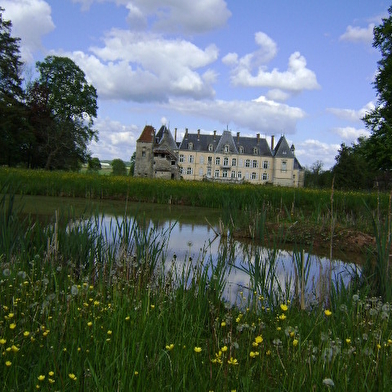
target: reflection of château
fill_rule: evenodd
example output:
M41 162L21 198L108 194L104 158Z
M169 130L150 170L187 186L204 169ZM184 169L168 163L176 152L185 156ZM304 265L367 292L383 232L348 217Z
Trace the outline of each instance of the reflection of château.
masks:
M215 130L212 135L202 135L199 130L195 133L189 133L187 128L182 142L177 143L169 130L163 125L156 134L153 126L146 126L137 141L134 176L140 177L193 180L207 180L221 182L239 183L245 181L257 184L269 184L285 186L300 187L304 186L304 171L294 155L294 146L289 147L286 138L281 136L275 147L273 135L270 146L265 138L261 138L259 133L256 137L242 137L239 132L234 138L228 129L218 136ZM177 133L175 128L175 138Z

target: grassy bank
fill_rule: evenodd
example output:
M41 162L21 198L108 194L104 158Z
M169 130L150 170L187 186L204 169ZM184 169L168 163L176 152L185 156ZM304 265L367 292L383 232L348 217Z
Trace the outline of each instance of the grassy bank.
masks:
M341 391L390 390L392 386L390 359L392 354L391 309L385 298L369 296L368 285L358 286L354 281L347 287L337 280L316 301L306 302L302 288L306 277L307 266L298 249L297 270L298 290L288 292L284 285L275 285L279 278L270 267L275 262L276 252L271 251L265 259L256 253L247 268L250 278L250 285L238 292L236 305L228 304L222 296L232 255L230 247L221 249L217 261L212 262L208 257L197 260L166 260L165 245L170 232L158 232L155 228L144 229L128 219L111 221L112 234L100 230L101 223L97 215L83 224L71 215L57 216L48 228L29 217L20 220L21 214L13 209L13 198L12 194L0 198L0 353L0 377L2 390L30 391L37 389L48 391L153 391L273 391L326 390L330 388Z

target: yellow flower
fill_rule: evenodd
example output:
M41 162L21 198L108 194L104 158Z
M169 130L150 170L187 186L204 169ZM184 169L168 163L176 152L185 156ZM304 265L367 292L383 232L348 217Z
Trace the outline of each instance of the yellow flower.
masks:
M347 344L350 344L351 343L351 339L349 338L347 338L346 341Z
M174 344L169 344L171 345L166 345L166 349L169 351L170 351L174 348Z
M130 316L128 316L124 319L127 321L131 320L130 319Z
M136 376L139 374L138 371L135 371L134 374Z
M43 381L45 379L45 375L39 375L38 378L39 381Z
M108 335L111 335L112 333L111 329L110 331L109 329L107 332Z
M11 323L13 324L10 324L9 328L12 330L16 328L16 324L15 323Z
M332 312L330 310L326 309L324 312L324 313L327 317L332 315Z
M222 321L224 322L221 322L221 326L224 327L226 326L226 322Z
M93 324L91 321L87 323L87 324L90 328Z
M12 365L12 362L8 360L8 361L5 362L5 364L8 368L9 367Z
M255 339L255 343L259 344L263 342L263 339L261 335L257 336Z
M283 312L279 317L280 320L285 320L286 318L286 316Z
M55 380L50 378L48 379L49 383L53 384L54 382L55 384Z
M280 307L283 312L287 311L288 310L288 306L284 304L281 304Z
M223 346L221 350L222 352L226 352L228 349L228 347L227 346Z
M7 341L6 339L2 338L0 340L0 344L3 345L5 345Z
M267 356L270 356L271 354L271 350L268 350L266 353Z
M77 380L77 378L75 374L71 373L67 375L69 376L69 378L75 381Z
M293 346L296 347L298 345L298 341L299 340L295 339L293 341Z
M154 309L155 307L156 306L152 304L151 306L150 304L151 309Z
M53 371L49 371L48 375L49 373L49 377L50 375L51 377L55 374L54 373Z
M238 363L237 359L235 359L231 357L228 361L228 364L231 365L238 365Z
M259 355L259 352L252 352L254 351L250 352L250 357L253 358L254 358Z
M11 348L13 352L18 352L19 350L20 349L16 346L14 345L13 344Z
M196 353L200 353L202 351L201 347L195 347L194 350Z
M26 331L22 334L26 337L28 337L30 334L30 332L28 331Z

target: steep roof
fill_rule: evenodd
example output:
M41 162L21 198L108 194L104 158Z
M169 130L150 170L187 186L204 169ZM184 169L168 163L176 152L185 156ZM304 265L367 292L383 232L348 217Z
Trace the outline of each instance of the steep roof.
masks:
M146 125L142 133L137 141L138 142L153 143L154 140L155 130L152 126L148 125Z
M229 152L238 154L238 151L231 133L231 132L227 130L225 131L224 131L216 147L216 151L217 153L221 152L225 152L225 146L229 146Z
M274 150L274 155L275 157L286 158L295 158L294 154L290 148L286 139L284 136L281 136Z
M177 149L177 144L176 144L172 135L170 131L166 126L162 126L158 132L156 136L156 140L159 147L160 148L165 148L174 150Z

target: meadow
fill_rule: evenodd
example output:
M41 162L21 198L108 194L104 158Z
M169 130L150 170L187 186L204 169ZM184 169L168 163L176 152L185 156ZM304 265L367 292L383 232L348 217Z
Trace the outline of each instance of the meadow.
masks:
M392 347L390 275L389 269L390 229L388 195L366 195L352 205L356 195L323 192L279 189L245 186L241 189L181 182L165 183L106 177L109 182L102 184L102 178L77 174L34 172L0 169L0 384L3 391L114 391L261 391L335 390L341 391L392 390ZM184 203L196 196L195 204L215 199L214 207L225 208L237 206L239 211L265 211L264 218L283 219L277 215L284 210L286 219L314 219L315 223L327 220L328 213L339 214L345 211L344 224L362 221L365 226L374 223L377 251L360 277L355 275L349 285L325 278L325 287L317 301L306 301L303 286L308 278L306 260L302 259L303 247L297 243L297 288L294 292L277 283L273 267L276 256L273 248L266 259L257 254L247 268L251 283L240 290L235 304L228 303L222 295L233 251L229 246L222 248L216 262L206 256L198 259L167 260L164 247L171 230L160 232L126 219L112 221L114 240L101 230L98 215L82 221L70 211L58 212L49 224L43 224L33 216L23 214L14 204L16 191L26 194L44 194L92 197L109 197L112 191L115 198ZM365 222L359 215L359 210L374 217ZM307 212L312 205L318 211L313 218ZM373 289L383 285L385 290L380 294ZM174 268L181 261L184 268Z

